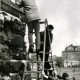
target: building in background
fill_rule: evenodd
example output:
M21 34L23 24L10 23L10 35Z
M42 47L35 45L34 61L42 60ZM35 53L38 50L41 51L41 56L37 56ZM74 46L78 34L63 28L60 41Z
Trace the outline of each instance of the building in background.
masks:
M72 45L67 46L63 52L62 50L62 55L63 63L64 67L72 67L76 66L74 67L80 66L80 45L77 45L77 46L70 44Z

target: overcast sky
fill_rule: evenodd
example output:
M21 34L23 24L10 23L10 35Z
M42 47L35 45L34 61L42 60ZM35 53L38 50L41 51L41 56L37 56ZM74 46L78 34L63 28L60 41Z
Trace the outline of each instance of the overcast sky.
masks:
M54 37L52 45L52 48L53 54L60 56L61 55L63 50L64 50L66 46L67 44L67 46L71 44L76 45L80 45L80 0L36 0L37 2L37 4L39 11L40 16L43 21L46 17L48 19L48 23L53 25L54 27L53 33Z
M39 11L41 18L47 18L49 23L49 24L53 24L54 28L53 35L54 33L54 40L53 38L52 48L53 54L59 55L59 57L62 53L61 52L65 49L66 45L67 45L67 46L71 44L76 45L80 45L80 0L36 0L38 5Z

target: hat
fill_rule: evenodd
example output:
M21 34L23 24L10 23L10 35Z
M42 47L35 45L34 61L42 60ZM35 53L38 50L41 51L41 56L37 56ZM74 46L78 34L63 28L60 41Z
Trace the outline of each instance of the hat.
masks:
M53 25L48 25L48 28L53 30L54 29Z
M62 76L63 78L68 77L69 77L69 74L67 73L63 73Z

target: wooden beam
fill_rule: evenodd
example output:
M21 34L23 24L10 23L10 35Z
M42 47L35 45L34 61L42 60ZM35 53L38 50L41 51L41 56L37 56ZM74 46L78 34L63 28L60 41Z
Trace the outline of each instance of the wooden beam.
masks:
M24 73L42 73L42 71L27 71Z
M16 6L18 5L16 5L12 2L9 0L1 0L1 8L2 10L15 16L18 17L21 15L24 15L23 11L18 7Z

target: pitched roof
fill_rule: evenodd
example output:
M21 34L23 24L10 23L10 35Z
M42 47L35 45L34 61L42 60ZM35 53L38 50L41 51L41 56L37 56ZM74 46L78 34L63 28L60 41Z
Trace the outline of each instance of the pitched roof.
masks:
M68 46L66 46L65 50L61 52L70 51L76 51L74 50L79 51L80 51L80 45L75 45L71 44ZM72 49L68 49L71 47L72 47Z

